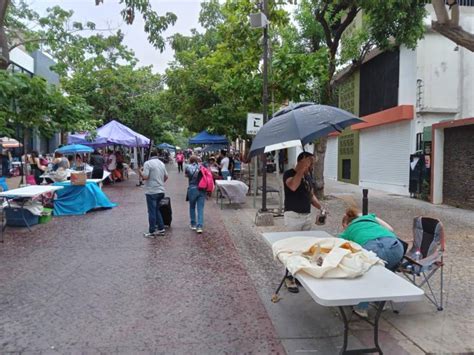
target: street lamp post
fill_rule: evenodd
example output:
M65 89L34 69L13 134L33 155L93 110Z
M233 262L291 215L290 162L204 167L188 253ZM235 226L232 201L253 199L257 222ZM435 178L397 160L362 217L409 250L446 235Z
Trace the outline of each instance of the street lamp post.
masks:
M263 28L263 125L268 121L268 20ZM262 206L261 211L266 213L267 209L266 200L267 194L267 162L266 155L264 152L262 162L263 167L262 178ZM263 12L266 19L268 16L268 5L267 0L263 0Z
M260 13L250 14L250 22L252 27L257 28L263 28L263 91L262 100L263 107L262 111L263 121L264 125L268 119L268 22L267 18L268 10L268 0L263 0L259 5ZM257 213L256 220L256 224L261 226L265 225L268 226L273 225L273 214L267 211L267 178L266 155L263 153L262 160L263 167L262 178L262 204L261 208Z

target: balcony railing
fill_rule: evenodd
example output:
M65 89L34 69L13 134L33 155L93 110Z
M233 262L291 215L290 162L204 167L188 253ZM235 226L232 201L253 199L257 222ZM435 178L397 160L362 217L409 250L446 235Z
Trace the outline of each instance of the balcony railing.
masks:
M457 0L457 3L461 6L463 6L474 7L474 0ZM424 4L425 3L427 4L433 2L430 0L424 0ZM448 4L448 1L446 0L445 3Z

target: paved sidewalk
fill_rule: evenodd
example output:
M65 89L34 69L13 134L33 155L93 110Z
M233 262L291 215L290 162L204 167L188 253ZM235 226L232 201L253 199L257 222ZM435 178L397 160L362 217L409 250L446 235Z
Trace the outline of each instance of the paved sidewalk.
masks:
M472 296L474 291L472 253L474 249L474 211L464 210L442 205L438 206L422 201L372 190L369 190L369 211L374 212L393 225L400 237L411 242L413 216L426 215L441 219L445 225L447 244L445 275L445 310L440 312L427 300L400 306L400 315L388 311L383 313L380 342L385 354L415 354L432 353L437 354L472 353L474 346L474 304ZM283 218L275 218L275 227L254 227L255 211L253 207L253 197L249 196L246 204L236 207L227 205L223 210L227 227L240 254L254 282L281 339L288 353L303 352L335 353L342 343L342 322L335 311L319 306L303 291L296 295L282 291L283 300L276 304L271 303L270 298L283 274L280 263L273 261L271 252L259 234L263 232L284 230ZM334 235L342 231L341 221L345 208L351 204L357 204L360 209L362 198L362 187L331 181L326 181L327 198L324 202L330 212L325 226L314 226L313 229L322 229ZM352 340L370 346L372 342L370 329L362 322L357 322ZM275 187L280 185L281 175L268 174L268 184ZM278 207L278 195L268 196L268 208ZM261 196L257 196L257 207L261 206Z
M135 176L130 181L104 187L106 194L120 206L111 210L93 212L83 216L53 218L53 222L33 227L33 234L23 229L6 228L5 243L0 245L0 353L104 353L143 354L156 353L196 354L245 353L260 354L279 353L303 353L336 354L342 345L343 325L335 309L318 306L303 289L296 295L281 291L282 300L275 304L269 300L283 274L283 267L272 258L271 250L262 239L260 232L284 230L282 218L276 218L274 227L255 227L251 195L245 205L219 207L213 199L206 202L205 231L200 237L188 228L188 209L185 200L186 179L168 165L171 177L167 185L173 208L173 225L165 237L149 240L141 236L148 226L143 190L135 186ZM473 266L471 252L474 248L474 212L442 206L370 190L369 209L388 221L405 240L411 240L411 226L413 215L425 214L440 218L445 224L447 237L445 310L439 313L427 300L403 306L399 315L384 311L379 340L385 354L470 353L474 348ZM361 202L361 187L327 181L328 199L324 201L330 212L326 225L320 228L334 234L341 232L340 219L347 204ZM356 322L349 340L351 347L372 345L372 330L364 322ZM269 174L269 185L278 186L281 176ZM267 201L270 208L278 205L277 193Z
M205 232L201 236L190 230L185 197L186 179L171 169L171 177L167 185L174 213L172 227L165 236L152 240L143 238L142 234L147 228L146 206L143 190L135 186L136 179L103 188L111 200L120 204L116 209L94 212L81 216L54 218L49 224L34 226L32 234L24 229L7 228L4 245L0 244L0 353L87 353L121 353L125 354L148 353L203 354L232 353L285 353L274 328L250 278L223 224L214 201L207 202Z

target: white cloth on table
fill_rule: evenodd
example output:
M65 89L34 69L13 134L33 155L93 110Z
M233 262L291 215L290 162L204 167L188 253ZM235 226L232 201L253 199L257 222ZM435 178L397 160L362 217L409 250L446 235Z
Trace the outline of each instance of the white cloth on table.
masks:
M236 180L216 180L216 184L223 194L229 198L231 202L236 203L246 203L246 195L248 191L249 187L244 183L240 181Z
M378 263L383 265L383 261L376 256L373 252L367 251L357 244L340 238L293 237L280 240L274 243L272 247L274 257L279 259L283 263L290 273L294 275L301 271L305 272L310 275L317 278L354 278L362 275L370 269L370 267Z

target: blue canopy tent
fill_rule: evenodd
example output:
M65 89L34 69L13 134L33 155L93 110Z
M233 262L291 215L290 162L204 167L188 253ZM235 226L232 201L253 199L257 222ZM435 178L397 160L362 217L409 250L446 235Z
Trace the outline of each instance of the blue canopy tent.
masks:
M228 145L229 143L228 139L224 136L220 135L213 135L207 132L207 131L203 131L201 132L195 136L189 139L189 144L221 144Z
M158 145L157 144L157 148L161 149L170 150L176 150L176 147L170 144L166 143L162 143Z
M57 152L64 154L68 154L85 153L89 153L93 152L93 148L84 145L78 144L72 144L70 145L66 145L56 149L56 153Z
M202 150L202 153L214 152L227 149L229 147L225 144L211 144L207 146Z

